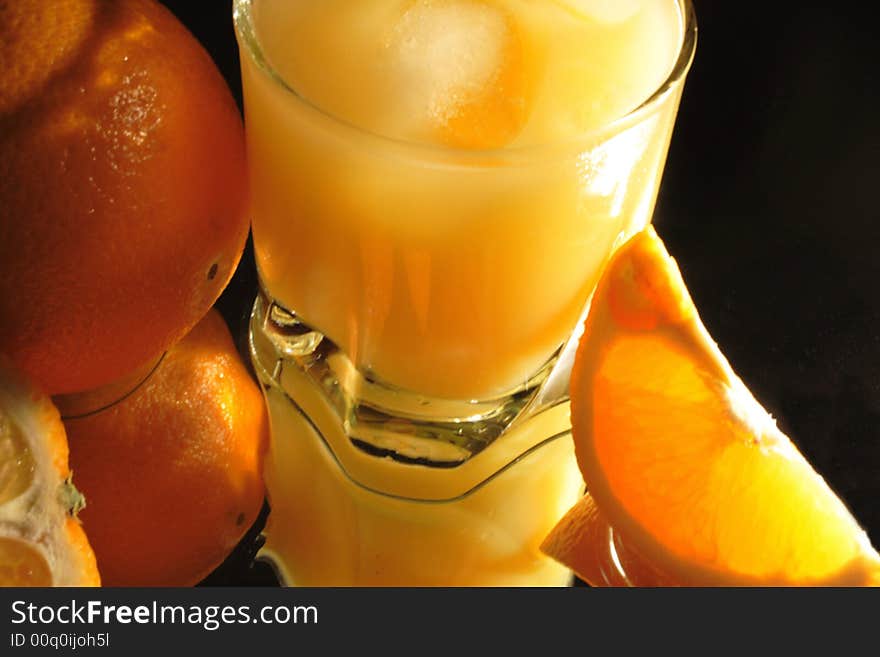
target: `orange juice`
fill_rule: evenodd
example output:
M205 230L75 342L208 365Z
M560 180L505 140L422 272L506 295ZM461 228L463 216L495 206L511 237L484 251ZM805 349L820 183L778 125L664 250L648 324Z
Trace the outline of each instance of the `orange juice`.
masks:
M595 132L644 102L672 71L684 31L678 2L665 0L259 0L253 3L253 25L265 60L286 87L243 57L247 128L253 188L253 234L261 280L271 296L337 344L362 370L396 387L439 398L484 400L500 396L526 382L567 339L614 244L648 221L674 117L674 106L606 143Z
M266 386L266 397L272 421L273 439L265 475L272 509L266 530L267 542L261 555L272 561L284 583L302 586L563 586L571 582L571 571L540 553L539 544L584 490L568 426L568 404L563 404L506 434L504 450L488 450L454 469L410 465L365 454L350 443L299 371L291 367L279 386ZM294 393L298 405L289 404L287 393Z
M271 509L265 551L288 584L319 585L562 585L571 574L540 554L537 546L583 490L569 434L567 379L575 328L612 249L650 220L686 70L693 52L695 28L688 0L236 0L252 193L252 227L262 292L252 313L250 350L270 411L273 438L266 473Z

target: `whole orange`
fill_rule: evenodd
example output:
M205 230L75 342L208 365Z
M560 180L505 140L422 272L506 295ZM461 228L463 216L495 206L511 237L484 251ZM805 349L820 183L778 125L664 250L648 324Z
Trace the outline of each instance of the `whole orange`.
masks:
M169 350L147 379L123 400L93 414L64 419L70 447L70 459L78 487L87 501L79 515L96 555L103 583L112 586L188 586L200 581L226 558L258 516L264 497L262 465L268 438L268 421L262 395L242 362L224 321L216 311L211 311L187 336ZM82 399L60 399L62 414L73 403L82 408Z
M188 331L214 303L235 270L247 236L245 156L241 116L224 80L201 45L169 11L153 0L0 0L0 350L49 394L67 393L101 386L150 361Z

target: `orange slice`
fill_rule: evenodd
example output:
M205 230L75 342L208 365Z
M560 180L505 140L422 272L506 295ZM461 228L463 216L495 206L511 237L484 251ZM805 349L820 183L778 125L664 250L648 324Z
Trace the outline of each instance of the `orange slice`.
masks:
M642 587L676 586L676 581L658 569L629 545L621 541L620 535L616 534L589 494L586 494L557 524L541 545L541 550L567 566L583 580L594 586L611 587L637 586Z
M11 369L0 364L0 586L98 586L100 582L94 554L75 514L83 506L83 500L70 481L66 435L57 410L49 399L25 383Z
M628 583L741 586L831 585L846 586L880 583L880 557L847 508L786 437L738 378L703 326L676 265L650 226L623 246L609 264L596 291L575 362L571 384L573 433L578 461L596 509L588 497L559 524L543 545L546 552L595 582L603 565L597 555L609 552L609 537L628 552L628 560L643 576L630 578Z

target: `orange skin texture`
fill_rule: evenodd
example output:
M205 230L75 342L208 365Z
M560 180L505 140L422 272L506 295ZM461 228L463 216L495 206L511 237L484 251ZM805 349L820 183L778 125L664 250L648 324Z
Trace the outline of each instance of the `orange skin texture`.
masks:
M212 311L180 342L171 349L148 379L125 399L96 414L65 420L77 485L88 503L80 515L96 554L105 586L191 586L201 580L225 559L255 520L264 501L263 460L268 441L268 419L261 393L239 357L225 323L216 311Z
M81 566L81 578L79 586L90 587L98 587L102 585L95 554L86 534L79 520L71 517L67 519L65 529L70 546L78 555Z
M153 0L0 0L0 351L49 394L71 393L104 385L156 358L202 318L230 280L243 250L248 228L244 136L241 116L226 83L201 45L170 12Z

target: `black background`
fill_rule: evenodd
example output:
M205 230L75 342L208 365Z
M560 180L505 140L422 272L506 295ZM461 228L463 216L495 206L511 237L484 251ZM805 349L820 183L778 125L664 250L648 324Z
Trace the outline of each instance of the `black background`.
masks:
M875 243L880 165L880 131L877 126L880 86L876 73L880 55L870 3L729 2L694 0L700 29L697 53L687 81L653 223L678 262L706 326L743 380L850 508L876 544L880 544L880 422L880 297L877 293L880 263ZM231 21L231 2L163 1L201 41L224 74L237 100L241 100L238 55ZM256 285L252 254L248 249L237 273L218 304L240 340ZM257 526L241 547L205 584L272 584L274 580L267 566L249 567Z

